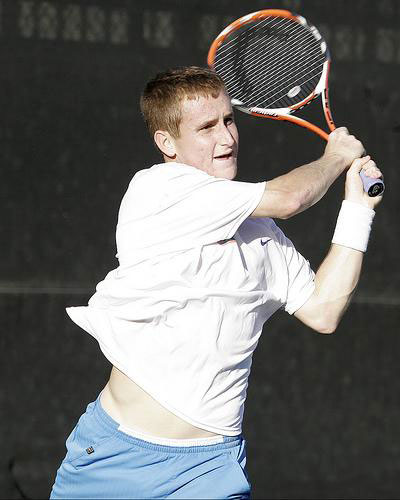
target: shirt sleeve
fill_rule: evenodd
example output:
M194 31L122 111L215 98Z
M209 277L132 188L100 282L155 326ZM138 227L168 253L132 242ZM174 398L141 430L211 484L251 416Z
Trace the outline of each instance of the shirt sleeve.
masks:
M149 175L140 175L137 182L131 183L120 210L117 234L118 254L121 256L127 243L139 251L149 250L157 245L159 249L176 251L200 244L204 245L231 238L245 219L250 216L260 202L265 189L265 182L255 183L240 182L214 177L193 167L175 163L153 166ZM134 233L136 236L135 241L131 238Z
M280 243L282 251L284 256L287 275L286 289L283 295L285 299L284 306L285 311L292 315L310 298L315 289L315 274L311 268L309 261L304 258L296 249L291 240L287 238L281 230L274 223L274 236Z

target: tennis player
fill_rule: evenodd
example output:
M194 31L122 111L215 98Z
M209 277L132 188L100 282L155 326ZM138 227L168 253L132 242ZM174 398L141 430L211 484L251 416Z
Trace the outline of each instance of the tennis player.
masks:
M359 174L362 168L371 178L382 175L371 158L364 156L364 146L343 127L331 133L322 157L267 182L249 183L236 181L239 138L230 102L220 77L208 69L188 67L162 73L147 84L141 99L141 110L152 137L163 158L163 163L136 172L121 202L116 233L119 266L104 277L86 306L66 309L72 320L97 340L103 353L113 366L109 380L96 401L90 403L67 440L67 454L58 471L50 498L147 498L202 499L249 498L250 485L245 466L246 452L241 426L251 361L265 322L281 307L317 332L325 334L334 332L357 285L378 198L370 198L364 193ZM291 218L319 201L336 178L347 170L345 193L331 248L316 274L273 220Z

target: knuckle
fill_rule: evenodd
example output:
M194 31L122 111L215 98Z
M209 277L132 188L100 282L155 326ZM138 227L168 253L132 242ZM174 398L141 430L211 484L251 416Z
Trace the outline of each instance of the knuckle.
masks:
M341 135L348 134L348 131L346 127L340 127L336 129L335 130L336 135Z

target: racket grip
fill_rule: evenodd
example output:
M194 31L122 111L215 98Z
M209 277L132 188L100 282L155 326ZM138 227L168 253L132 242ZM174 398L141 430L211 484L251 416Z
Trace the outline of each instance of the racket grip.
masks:
M385 186L383 180L381 179L372 178L367 176L361 171L360 176L362 180L365 192L371 197L374 197L380 195L384 192Z

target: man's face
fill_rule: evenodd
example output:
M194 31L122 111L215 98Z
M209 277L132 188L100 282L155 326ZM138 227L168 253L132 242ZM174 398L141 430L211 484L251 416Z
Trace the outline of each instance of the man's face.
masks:
M194 99L186 99L182 101L182 120L180 126L180 137L173 140L176 156L174 161L190 165L216 177L234 179L237 172L237 159L239 135L235 124L230 100L226 93L222 91L217 98L199 96Z

